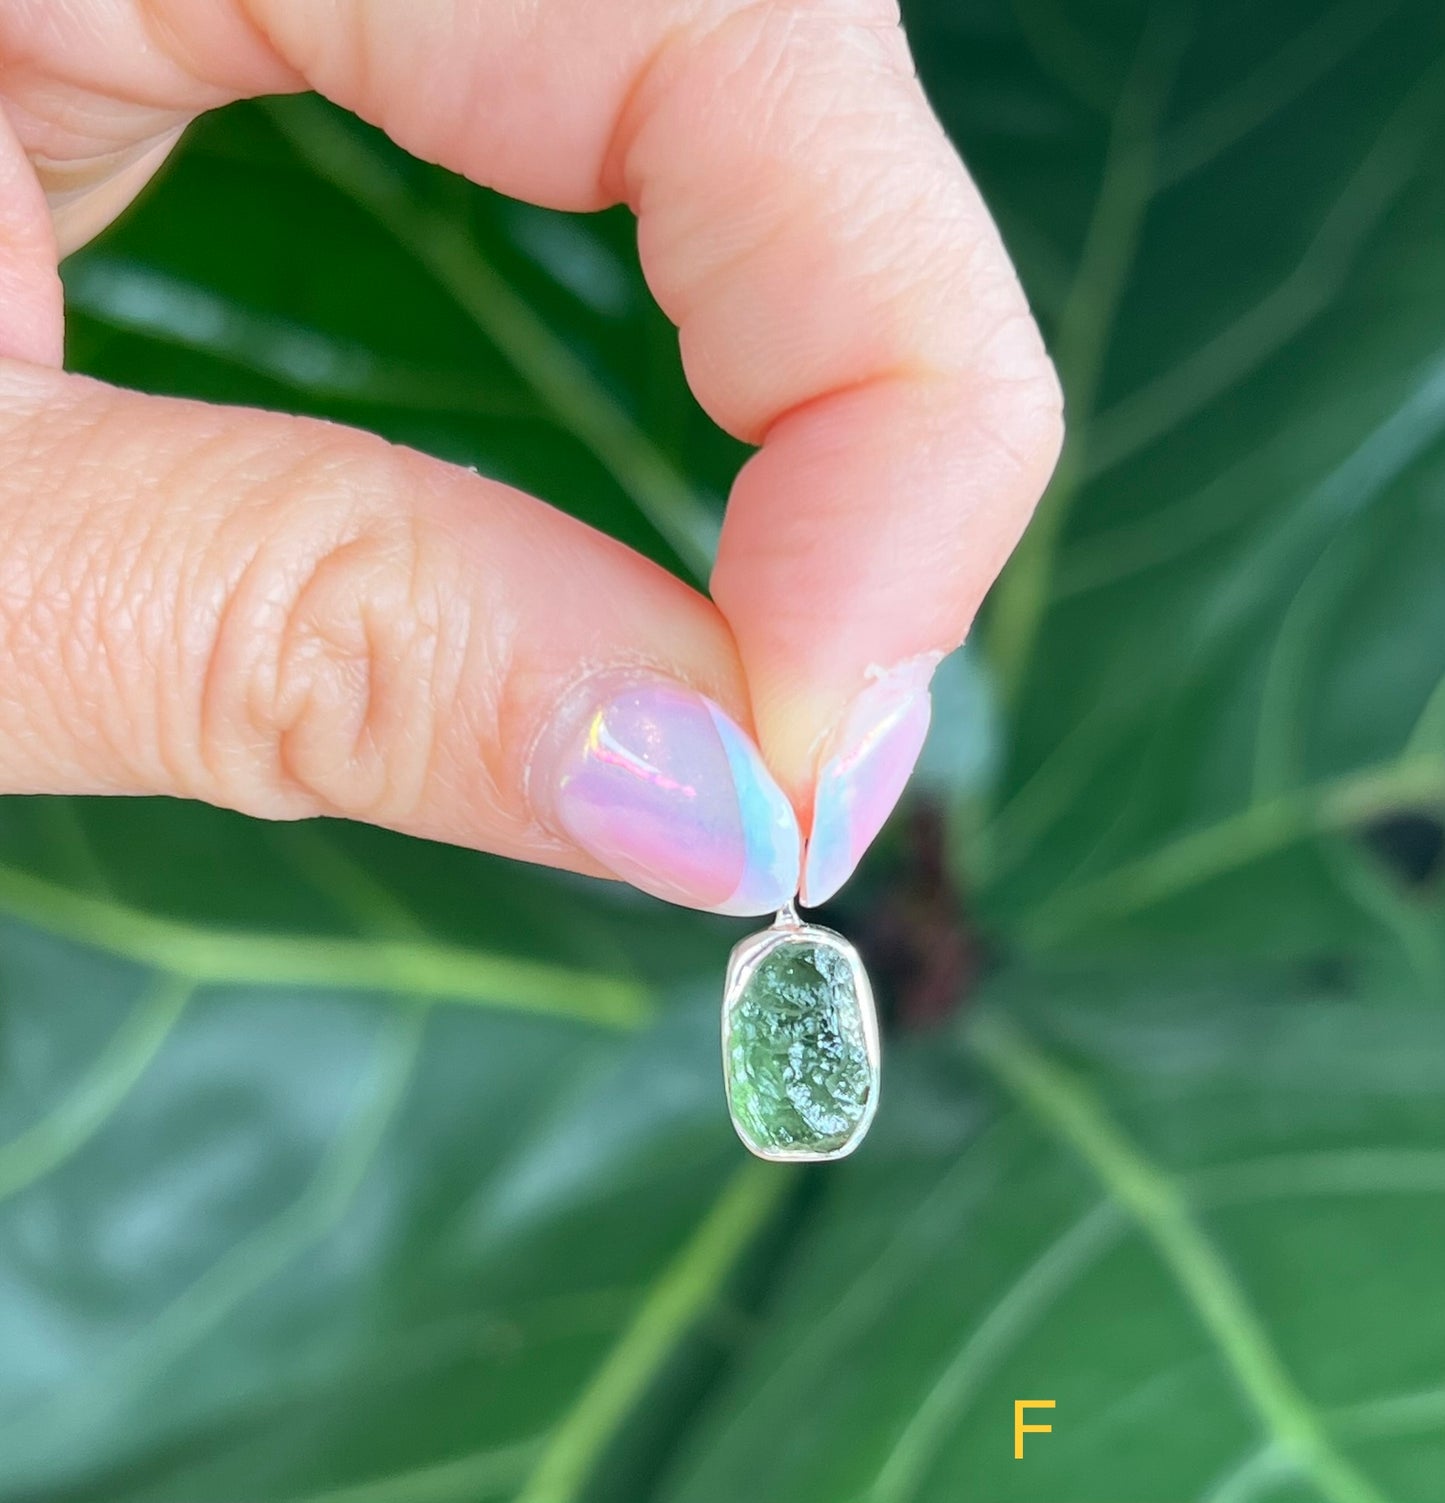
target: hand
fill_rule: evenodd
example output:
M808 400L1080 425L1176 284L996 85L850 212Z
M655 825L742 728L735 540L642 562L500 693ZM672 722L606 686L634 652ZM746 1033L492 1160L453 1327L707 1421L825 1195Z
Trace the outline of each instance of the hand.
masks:
M1059 388L989 215L927 107L886 0L179 0L9 0L0 17L0 792L176 793L275 819L340 814L535 861L624 878L669 899L726 912L767 912L791 895L800 877L799 823L809 833L802 894L820 902L844 881L897 798L926 730L931 667L960 641L1052 470L1061 436ZM508 487L331 424L134 395L64 374L58 257L96 232L139 190L193 116L234 99L309 87L380 125L404 147L508 194L575 211L626 201L636 210L645 275L679 332L689 381L715 421L760 448L737 477L708 600L609 539Z

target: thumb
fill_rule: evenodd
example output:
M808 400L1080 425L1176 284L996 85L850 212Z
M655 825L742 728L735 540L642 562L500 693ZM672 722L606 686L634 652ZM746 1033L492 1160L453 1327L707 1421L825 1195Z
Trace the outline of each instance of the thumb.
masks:
M842 885L900 794L928 725L927 673L961 638L1047 482L1061 443L1059 386L988 211L927 106L899 30L884 21L884 7L747 6L693 49L673 49L635 97L622 168L639 208L642 254L660 301L679 320L684 358L698 396L723 426L762 445L733 487L712 588L737 637L764 751L810 831L802 898L819 903ZM735 106L718 111L711 79L727 78Z

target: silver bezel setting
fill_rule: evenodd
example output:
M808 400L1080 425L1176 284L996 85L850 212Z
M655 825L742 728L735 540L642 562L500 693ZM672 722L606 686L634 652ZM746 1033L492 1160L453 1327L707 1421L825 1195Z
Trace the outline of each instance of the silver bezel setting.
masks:
M761 1159L776 1162L829 1162L851 1155L865 1137L876 1114L881 1080L881 1053L875 1005L869 979L856 949L842 936L828 928L804 923L786 909L772 927L742 939L732 950L727 968L722 1007L722 1054L724 1081L730 1117L739 1139L750 1152ZM869 1069L869 1095L863 1116L847 1140L837 1148L825 1151L767 1148L755 1142L733 1109L731 1072L728 1067L734 1010L759 965L778 948L795 943L805 943L832 950L843 957L849 968L861 1016L864 1043Z

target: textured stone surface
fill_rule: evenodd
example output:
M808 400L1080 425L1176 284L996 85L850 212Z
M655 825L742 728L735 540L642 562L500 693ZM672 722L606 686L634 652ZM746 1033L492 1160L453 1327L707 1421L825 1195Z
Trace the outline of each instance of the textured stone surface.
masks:
M844 1147L866 1115L873 1083L861 1008L848 961L834 949L807 940L783 943L762 961L732 1010L726 1062L732 1111L745 1135L763 1151L825 1153Z

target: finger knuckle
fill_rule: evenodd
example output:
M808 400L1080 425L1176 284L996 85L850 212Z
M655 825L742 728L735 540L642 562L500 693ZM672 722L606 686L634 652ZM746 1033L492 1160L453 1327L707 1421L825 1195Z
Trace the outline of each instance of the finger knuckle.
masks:
M259 803L268 813L293 817L330 814L395 824L405 822L418 805L434 759L439 704L450 694L447 678L462 655L457 645L466 628L440 584L436 543L414 508L397 500L415 490L410 464L392 451L347 442L308 457L286 474L250 558L236 578L220 617L210 657L204 719L210 761L233 792L230 801Z

